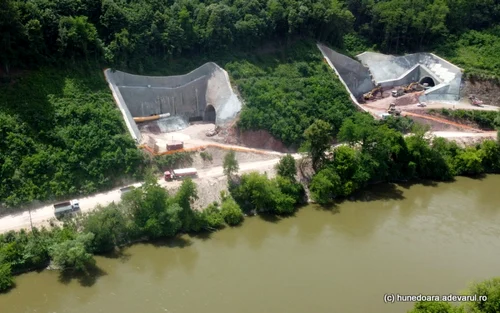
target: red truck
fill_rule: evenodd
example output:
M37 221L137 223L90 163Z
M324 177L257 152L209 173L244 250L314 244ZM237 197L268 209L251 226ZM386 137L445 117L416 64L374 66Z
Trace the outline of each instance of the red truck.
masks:
M194 168L185 168L183 169L178 169L170 171L165 171L164 173L164 177L165 181L170 181L178 179L181 179L185 177L196 177L197 175L197 170Z
M184 148L184 143L181 141L172 141L168 143L167 142L166 149L167 147L167 151L180 150Z

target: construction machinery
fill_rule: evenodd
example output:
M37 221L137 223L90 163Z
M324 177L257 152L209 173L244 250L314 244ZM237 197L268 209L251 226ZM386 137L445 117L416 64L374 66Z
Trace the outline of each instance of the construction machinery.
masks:
M170 171L165 171L164 173L164 177L165 181L170 181L180 179L187 177L196 177L197 175L197 170L194 168L186 168L182 169L178 169Z
M475 95L469 95L469 98L470 102L472 105L482 107L483 105L483 101L479 100Z
M389 106L387 113L388 113L394 116L399 116L401 115L401 111L397 109L396 110L396 105L395 103L391 103Z
M391 93L393 97L400 97L400 96L404 95L405 92L403 88L399 88L397 89L392 91Z
M381 86L380 85L378 86L370 91L370 92L364 94L363 96L364 100L370 100L374 99L377 93L380 93L381 97L383 97L383 91Z
M417 82L413 82L407 86L404 86L404 92L407 93L413 92L416 91L421 91L425 89L424 86L423 86Z

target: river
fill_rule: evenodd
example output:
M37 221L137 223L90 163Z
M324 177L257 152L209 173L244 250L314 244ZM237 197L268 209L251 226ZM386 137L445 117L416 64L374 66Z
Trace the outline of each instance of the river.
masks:
M436 186L415 185L408 188L392 188L380 185L363 194L360 201L346 202L328 210L313 205L303 208L293 217L277 221L266 221L259 217L248 218L241 227L219 231L208 238L193 238L187 237L161 244L137 244L125 250L122 256L115 258L97 257L97 264L101 271L92 279L61 278L54 270L25 274L16 278L17 287L10 292L0 296L0 312L13 313L39 312L44 313L158 313L162 312L181 313L215 312L220 313L303 313L308 312L377 313L403 313L412 308L413 303L384 304L383 297L385 293L413 294L455 294L464 290L471 281L487 279L500 274L498 266L500 258L500 176L489 176L481 180L459 178L453 183L441 183Z

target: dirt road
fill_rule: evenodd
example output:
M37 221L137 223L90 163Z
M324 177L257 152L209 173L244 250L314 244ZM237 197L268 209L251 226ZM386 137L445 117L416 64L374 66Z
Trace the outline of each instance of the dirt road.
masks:
M55 219L53 206L51 205L25 212L3 216L0 220L0 233L4 233L11 230L30 229L30 212L31 214L31 222L34 227L50 226L50 220ZM120 187L111 191L80 199L81 213L92 211L99 204L104 206L114 202L119 202L121 199ZM279 157L269 160L254 162L241 163L239 172L243 173L251 171L256 171L263 172L272 170L274 166L279 161ZM199 170L198 177L194 182L209 178L224 177L222 165L210 168ZM178 181L166 182L162 179L157 180L160 185L168 189L177 187L182 183ZM299 159L300 154L293 154L294 158ZM133 185L138 188L143 183L137 183Z
M437 131L436 132L432 132L433 135L439 137L448 138L452 139L453 138L468 138L466 137L473 138L490 138L495 139L497 135L497 131L492 131L477 133L457 132Z

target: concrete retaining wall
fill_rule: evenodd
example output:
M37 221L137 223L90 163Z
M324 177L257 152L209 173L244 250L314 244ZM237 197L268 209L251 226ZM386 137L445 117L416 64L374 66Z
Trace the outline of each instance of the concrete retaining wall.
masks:
M141 142L142 137L140 132L121 94L119 89L115 84L113 72L109 69L105 69L104 73L107 81L115 101L124 118L124 121L129 132L137 144Z
M443 84L446 88L446 93L439 87L425 92L429 95L434 94L432 97L438 100L441 94L443 100L448 100L450 97L457 101L460 96L460 87L462 79L462 70L458 67L443 59L431 53L419 53L402 56L393 56L370 52L366 52L356 56L364 65L368 67L376 83L382 82L388 87L391 81L397 85L410 83L412 81L401 79L406 72L416 66L420 67L419 77L412 76L413 81L418 81L424 77L428 76L434 79L436 85Z
M220 125L231 123L240 111L242 106L241 102L231 88L227 72L214 63L210 62L185 75L160 77L135 75L117 71L106 70L105 75L115 96L115 100L122 111L131 135L140 142L140 133L132 117L140 117L166 113L186 119L193 118L206 118L205 111L208 105L212 105L215 110L216 117L215 124Z
M382 87L389 87L406 85L419 79L420 75L420 66L418 65L413 66L413 67L403 74L398 78L391 80L389 80L378 82Z
M318 44L318 47L322 53L330 62L334 67L337 73L348 89L354 96L356 99L375 87L372 80L369 70L359 62L335 51L323 45Z
M367 112L371 114L367 109L360 105L358 101L356 96L352 93L349 87L349 86L340 74L340 73L337 69L332 61L331 60L329 56L334 57L339 53L335 53L333 54L329 52L334 52L334 51L320 44L317 44L318 47L328 64L335 72L339 78L339 79L346 89L349 94L352 101L357 107L360 111ZM362 92L360 91L364 89L358 88L357 93ZM354 81L350 81L351 85L355 85ZM363 81L364 81L364 84L368 84L366 82L366 76ZM374 86L373 85L370 79L370 82L374 88ZM357 61L352 60L355 62ZM360 76L363 77L363 75ZM346 78L349 79L349 77ZM367 89L370 90L372 89Z

